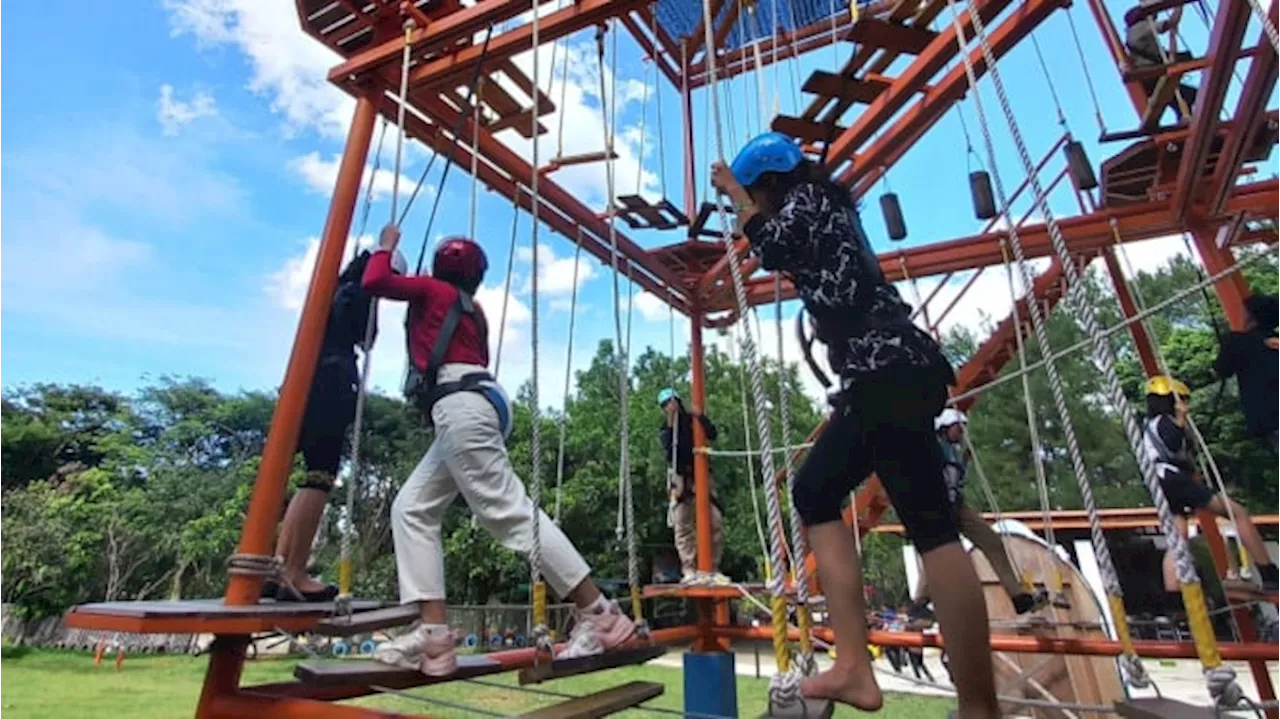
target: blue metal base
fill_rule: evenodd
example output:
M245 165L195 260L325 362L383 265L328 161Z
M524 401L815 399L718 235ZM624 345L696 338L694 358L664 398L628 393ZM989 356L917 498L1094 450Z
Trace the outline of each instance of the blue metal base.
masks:
M683 655L684 681L684 709L685 713L732 717L738 716L734 654L727 652L713 652L709 653L687 652Z

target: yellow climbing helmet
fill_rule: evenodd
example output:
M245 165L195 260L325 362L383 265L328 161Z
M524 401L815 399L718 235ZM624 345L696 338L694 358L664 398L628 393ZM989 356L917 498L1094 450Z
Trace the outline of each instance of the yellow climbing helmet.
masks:
M1176 379L1166 375L1157 375L1151 377L1146 384L1146 394L1153 395L1165 396L1176 393L1180 396L1186 397L1191 394L1190 389L1182 382Z

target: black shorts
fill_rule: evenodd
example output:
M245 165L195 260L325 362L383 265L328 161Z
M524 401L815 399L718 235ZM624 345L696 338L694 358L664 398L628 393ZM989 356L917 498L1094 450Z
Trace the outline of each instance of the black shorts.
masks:
M1176 513L1183 515L1189 515L1202 508L1206 507L1215 497L1214 491L1206 485L1195 480L1190 472L1183 471L1170 471L1161 476L1160 484L1171 509Z
M825 427L796 476L793 500L805 524L809 526L840 520L842 507L847 495L873 472L878 475L909 537L921 553L958 540L956 516L942 476L943 458L931 423L947 399L945 385L923 373L914 373L894 379L883 377L862 383L851 390Z
M352 380L353 369L345 362L321 362L316 369L299 437L298 448L303 454L307 471L321 471L336 476L346 448L348 430L354 419L357 387Z

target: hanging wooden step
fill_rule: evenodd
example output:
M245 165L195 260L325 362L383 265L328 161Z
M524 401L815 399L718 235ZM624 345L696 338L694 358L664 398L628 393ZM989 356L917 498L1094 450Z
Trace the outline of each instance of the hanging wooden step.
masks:
M1212 707L1202 707L1188 704L1164 697L1157 698L1139 698L1116 702L1114 706L1118 715L1130 719L1209 719L1219 716Z
M761 715L760 719L828 719L834 715L834 703L828 700L802 698L798 701L786 704L775 704L771 702L765 713Z
M634 681L622 685L570 700L520 715L521 719L595 719L625 710L662 695L664 691L664 686L653 682Z
M319 622L313 632L323 636L345 637L411 624L420 617L420 609L415 604L406 604L367 611L353 612L349 614L335 616Z
M710 228L706 226L713 216L718 215L716 204L711 202L703 202L695 219L690 225L688 234L689 238L702 237L720 239L723 231L714 228ZM727 214L731 215L734 210L730 207L722 205L720 207Z
M908 26L875 18L862 18L853 25L846 36L846 40L859 44L883 48L892 52L920 55L939 33L924 28Z
M1223 579L1221 583L1225 594L1228 600L1235 603L1241 603L1258 601L1276 604L1278 594L1274 591L1268 591L1250 581L1241 579Z
M838 98L846 102L871 103L892 84L884 79L856 78L818 70L807 79L802 88L804 92L828 98Z
M780 115L771 122L771 130L788 135L806 143L825 143L839 136L846 128L830 123L823 123L813 120L791 116ZM819 98L818 103L828 103L829 99Z
M428 676L417 670L402 668L370 660L348 660L304 662L295 667L294 677L305 684L318 687L333 686L377 686L401 689L473 678L510 671L513 667L483 655L462 655L457 658L457 670L451 675L440 677Z
M666 648L660 645L644 644L585 657L569 659L558 659L541 663L520 670L518 677L521 685L536 683L555 679L627 666L642 664L665 654Z
M616 152L598 151L599 152L579 153L579 154L558 156L550 160L544 167L540 168L541 173L546 174L569 166L611 160L616 160L620 157Z
M656 204L651 204L639 195L624 195L617 198L619 204L615 204L617 215L621 218L633 229L671 230L689 224L688 218L673 204L664 197Z

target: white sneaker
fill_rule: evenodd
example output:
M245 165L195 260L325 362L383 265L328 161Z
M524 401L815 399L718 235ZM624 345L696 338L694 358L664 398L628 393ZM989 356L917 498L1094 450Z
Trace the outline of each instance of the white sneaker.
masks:
M712 586L728 586L732 584L732 580L722 573L716 571L706 575L706 583Z
M600 654L613 649L632 639L635 635L635 623L621 611L615 602L607 601L603 608L595 611L589 610L583 611L575 609L573 613L575 621L568 645L557 654L556 659L570 659Z
M699 584L701 581L701 576L699 572L693 571L683 571L681 581L680 579L680 584L686 586L691 586Z
M417 670L420 666L428 641L427 627L420 623L408 632L392 640L380 643L376 648L373 654L373 660L382 663L407 669Z

